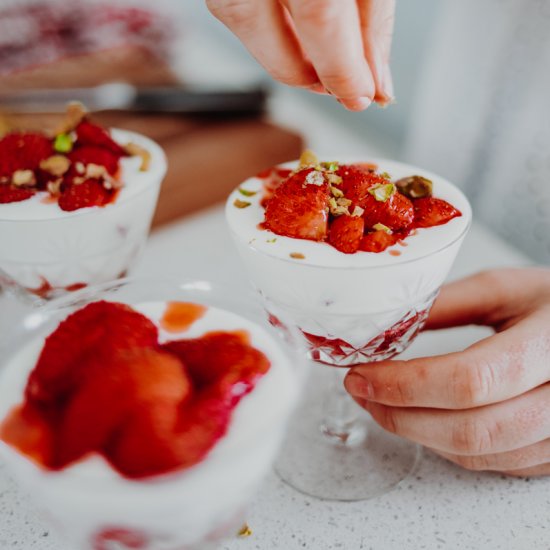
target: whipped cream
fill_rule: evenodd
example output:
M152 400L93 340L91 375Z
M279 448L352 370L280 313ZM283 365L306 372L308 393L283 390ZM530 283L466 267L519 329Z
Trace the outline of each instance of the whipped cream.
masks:
M272 303L284 310L302 331L330 339L342 339L355 349L361 349L373 339L407 316L424 311L429 308L438 289L446 278L471 222L471 207L461 191L445 179L422 169L393 161L372 159L380 172L388 172L393 180L416 174L433 180L433 196L446 200L461 211L462 215L441 226L418 229L404 241L406 246L397 244L380 253L364 252L345 254L326 243L285 237L260 228L264 218L264 209L261 205L263 180L251 178L242 183L229 197L226 206L226 217L239 252L247 268L250 279L265 299L267 310ZM242 209L233 206L236 199L247 201L251 205ZM258 193L249 197L239 193L239 188ZM283 168L296 168L298 161L281 166ZM366 161L345 159L345 164ZM304 257L293 258L289 255L298 253ZM353 357L350 361L365 358Z
M104 282L117 278L130 267L144 245L156 204L161 182L166 172L166 158L161 148L148 138L128 131L112 130L112 137L120 144L135 143L147 149L152 156L148 171L140 171L141 158L134 157L121 159L121 180L124 184L115 201L104 206L85 208L70 212L63 211L56 202L43 202L48 193L39 193L25 201L0 205L0 268L17 283L26 288L37 289L46 283L53 288Z
M171 549L204 541L218 529L229 528L234 534L245 506L269 468L283 436L286 419L297 398L298 389L289 359L273 338L259 326L240 316L212 307L184 333L164 332L159 323L166 306L161 302L148 302L133 307L150 318L159 327L160 341L198 337L211 330L245 330L249 333L251 344L265 354L271 362L270 370L259 379L254 389L244 397L233 411L228 431L216 444L204 460L191 468L141 481L122 478L100 455L93 455L57 473L43 469L0 440L0 454L14 474L36 499L37 503L65 533L77 548L91 548L94 535L105 529L114 528L135 531L144 535L156 550ZM12 408L22 402L27 379L36 362L44 342L44 336L32 341L9 360L0 377L0 418L5 418Z

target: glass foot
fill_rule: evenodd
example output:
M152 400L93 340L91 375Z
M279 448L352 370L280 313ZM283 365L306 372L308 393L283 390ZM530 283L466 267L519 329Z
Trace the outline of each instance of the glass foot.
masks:
M340 410L340 425L335 425L327 406L326 392L327 388L326 378L335 374L320 371L341 371L335 368L317 366L313 371L303 404L299 408L290 423L288 434L281 453L275 465L276 472L282 480L300 492L323 500L346 501L365 500L386 493L414 472L421 456L421 447L387 432L378 426L365 411L343 392L331 403L344 407L347 398L348 414ZM340 385L344 371L339 377ZM328 414L327 420L321 420Z

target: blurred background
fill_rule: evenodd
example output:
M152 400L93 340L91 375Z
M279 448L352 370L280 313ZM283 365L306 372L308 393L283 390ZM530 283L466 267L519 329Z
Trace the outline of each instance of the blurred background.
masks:
M27 114L32 105L13 106L13 98L24 89L70 88L124 81L140 87L184 85L186 90L209 96L194 115L198 97L190 96L170 113L129 113L108 103L118 94L124 99L124 89L102 89L109 111L101 116L106 123L138 129L158 140L168 151L173 166L156 219L159 224L207 205L206 201L189 200L190 189L183 180L199 181L210 189L209 202L220 200L242 177L264 166L296 156L305 144L323 155L348 154L365 157L384 156L414 163L457 182L473 201L476 218L542 264L550 261L550 109L548 95L550 80L550 0L398 0L392 62L397 103L385 109L370 107L366 113L349 113L332 99L274 84L237 39L209 14L202 0L111 1L91 0L0 0L0 107L5 130L15 124L32 124L38 117ZM224 94L242 93L250 108L233 111ZM263 97L258 88L269 88L266 114L259 114ZM229 166L221 182L218 166ZM216 102L224 104L228 112L215 108Z

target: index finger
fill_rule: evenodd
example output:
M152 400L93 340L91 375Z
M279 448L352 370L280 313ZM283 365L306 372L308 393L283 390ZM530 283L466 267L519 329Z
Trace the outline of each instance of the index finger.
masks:
M357 366L351 369L345 379L346 388L353 396L392 406L423 407L453 409L471 408L497 402L517 396L550 380L550 332L544 328L550 320L542 314L532 317L503 332L482 340L464 351L438 356L421 358L405 361L385 361Z
M301 44L307 56L311 60L319 78L325 87L349 108L355 110L362 110L369 105L375 94L374 80L364 52L359 13L355 0L283 0L288 8Z

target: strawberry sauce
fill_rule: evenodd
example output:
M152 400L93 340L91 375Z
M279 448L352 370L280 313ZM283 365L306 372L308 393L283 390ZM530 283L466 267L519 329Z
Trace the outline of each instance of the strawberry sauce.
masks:
M160 321L160 325L165 331L174 333L186 331L194 322L203 317L207 310L205 306L199 304L182 302L169 302L165 311Z
M157 328L148 318L127 305L103 301L91 303L67 317L46 340L35 367L28 379L23 402L14 408L0 425L0 438L46 469L59 471L92 454L102 455L121 475L133 479L141 479L191 467L200 462L227 432L233 411L243 397L253 390L257 382L271 367L266 355L250 345L249 333L244 330L208 332L197 338L159 342ZM172 302L167 307L171 327L180 327L203 315L208 309L201 305Z

